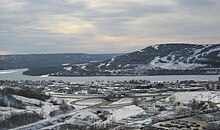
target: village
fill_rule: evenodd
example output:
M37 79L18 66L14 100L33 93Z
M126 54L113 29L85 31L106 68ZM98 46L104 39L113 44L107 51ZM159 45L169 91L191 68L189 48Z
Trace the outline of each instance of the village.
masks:
M24 80L18 81L0 80L0 128L20 130L25 129L45 129L89 129L110 129L115 130L126 129L137 130L135 129L158 130L167 130L171 129L176 130L201 130L205 129L216 130L220 127L220 91L220 78L215 81L197 81L191 80L171 82L152 82L148 80L111 81L75 82L69 82L52 80L46 81L45 80L39 81ZM18 121L15 119L26 119L26 121ZM10 120L10 124L6 123Z

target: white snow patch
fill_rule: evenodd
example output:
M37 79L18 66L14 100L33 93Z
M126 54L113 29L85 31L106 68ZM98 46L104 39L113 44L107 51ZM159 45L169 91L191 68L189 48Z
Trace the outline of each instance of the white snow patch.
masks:
M110 63L109 63L107 64L106 65L106 66L110 66Z
M136 115L141 113L145 111L141 108L137 106L133 105L130 106L126 106L120 109L114 109L113 112L112 118L113 118L117 121L118 121L124 118L128 118L128 117Z
M0 74L6 74L18 72L15 70L0 70Z
M82 111L75 113L77 114L74 114L70 120L66 121L67 124L71 124L84 125L90 125L98 121L100 121L100 118L89 109L87 109Z
M176 102L188 103L190 100L195 99L198 101L210 101L216 103L220 103L220 92L213 92L211 91L207 92L201 91L197 91L195 92L178 92L171 96L170 97L175 96L176 100ZM169 99L169 96L166 100L168 101Z
M64 67L65 70L70 71L72 70L72 67Z
M125 104L129 104L133 103L133 98L123 98L110 104L111 105L116 105Z
M163 61L167 58L161 58L158 56L154 58L147 67L149 69L155 68L170 69L177 69L175 70L182 69L194 69L199 67L203 67L207 65L203 64L190 63L176 62L174 61L175 57L175 56L170 57L172 58L172 61L165 61L169 63L163 63L159 62L159 60L163 60Z
M131 64L127 64L123 67L129 67L130 65Z
M207 52L204 53L207 54L208 54L212 52L219 51L220 51L220 47L219 47L212 49Z
M157 50L158 50L159 45L152 45L152 47Z
M14 95L12 96L16 98L16 99L21 101L26 104L30 104L27 106L26 107L27 110L31 110L36 112L40 114L41 113L45 114L44 115L44 117L48 117L51 111L59 109L58 106L54 106L53 104L41 101L41 100L30 98L23 97L23 96ZM42 102L42 108L34 106L34 105L38 105L41 104Z
M81 66L81 69L83 70L87 70L85 65Z
M0 120L4 120L3 119L8 117L13 113L11 112L16 113L22 113L27 111L23 109L18 109L11 107L4 107L0 106L0 113L1 117L0 115Z
M99 104L105 101L105 100L100 98L96 98L94 99L87 99L80 101L78 101L74 104L79 105L85 105L88 106L86 105L90 106L94 105Z
M62 64L62 66L67 66L71 64L69 63L64 63L66 64Z
M105 63L102 63L98 65L98 69L99 68L105 65Z
M41 104L39 103L43 101L41 101L36 99L23 97L24 96L13 95L13 97L20 101L22 101L24 103L33 104L37 104L35 105Z
M106 65L106 66L110 66L111 64L111 63L115 61L115 57L114 57L110 60L112 61L109 61Z
M143 48L142 50L139 50L139 52L144 52Z
M49 74L45 75L43 75L39 76L44 78L45 77L49 77Z

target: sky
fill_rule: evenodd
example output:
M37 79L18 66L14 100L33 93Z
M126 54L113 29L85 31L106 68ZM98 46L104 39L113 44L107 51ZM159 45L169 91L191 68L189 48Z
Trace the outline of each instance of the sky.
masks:
M51 53L124 53L139 50L150 45L162 43L192 43L203 44L220 43L220 0L0 0L0 55L9 54Z

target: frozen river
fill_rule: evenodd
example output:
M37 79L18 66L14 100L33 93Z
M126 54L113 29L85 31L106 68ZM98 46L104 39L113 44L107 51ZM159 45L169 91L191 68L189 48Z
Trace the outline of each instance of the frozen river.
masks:
M154 81L168 81L187 80L194 80L199 81L203 80L207 81L208 80L217 81L220 76L220 75L167 75L149 76L102 76L84 77L61 77L35 76L27 76L22 74L22 72L26 69L18 69L16 70L1 70L0 73L0 80L60 80L74 82L87 82L99 80L110 81L121 81L125 80L138 79Z

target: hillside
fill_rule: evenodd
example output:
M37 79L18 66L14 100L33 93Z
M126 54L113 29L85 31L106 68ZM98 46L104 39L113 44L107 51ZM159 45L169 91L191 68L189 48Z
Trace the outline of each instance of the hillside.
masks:
M60 66L63 64L80 64L94 62L98 62L103 61L109 59L113 58L112 57L120 55L121 54L92 54L74 53L67 53L63 54L35 54L17 55L0 55L0 70L13 69L30 68L41 67L56 66Z
M100 63L97 67L101 68L102 69L114 69L127 68L132 67L130 68L142 67L146 69L158 68L167 69L192 69L200 67L219 67L220 59L220 44L210 45L205 45L185 44L157 44L159 45L150 46L138 51L124 55L116 57L110 60Z
M53 74L51 75L58 76L84 76L107 75L142 75L175 74L219 74L220 72L219 67L220 69L220 44L205 45L197 44L159 44L157 45L149 46L139 51L134 52L119 56L113 57L112 59L101 62L95 63L91 63L87 65L81 66L73 66L71 70L67 70Z

